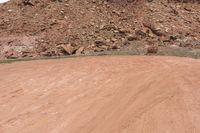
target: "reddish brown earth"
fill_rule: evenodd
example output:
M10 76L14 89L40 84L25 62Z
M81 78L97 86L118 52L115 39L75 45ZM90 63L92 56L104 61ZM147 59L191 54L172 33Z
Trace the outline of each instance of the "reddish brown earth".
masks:
M83 54L97 53L105 51L110 51L123 50L124 47L128 49L134 47L145 50L149 47L160 47L163 49L170 47L200 49L200 4L198 4L199 0L136 0L118 0L10 0L8 3L0 4L0 59L48 56L78 55ZM156 53L156 51L151 51L155 48L150 48L151 53ZM173 2L176 1L183 1L183 3L179 2ZM136 53L140 55L144 53Z
M23 62L17 62L9 64L0 64L0 133L38 133L36 132L46 133L124 133L200 133L200 127L200 60L187 58L165 57L141 57L119 56L113 57L95 57L73 58L54 60L33 61Z

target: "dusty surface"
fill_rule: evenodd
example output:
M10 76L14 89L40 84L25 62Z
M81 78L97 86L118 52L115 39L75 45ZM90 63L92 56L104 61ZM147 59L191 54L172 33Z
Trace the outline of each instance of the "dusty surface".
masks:
M121 50L125 47L126 48L145 49L153 45L156 47L162 47L163 51L167 47L185 47L195 49L200 49L200 4L198 4L199 0L183 0L184 4L179 2L175 3L174 1L181 1L179 0L150 0L138 0L134 2L135 0L58 0L10 0L8 3L0 4L0 59L48 56L55 56L87 54L93 52L112 51ZM25 38L32 41L29 42L24 41Z
M200 80L200 60L185 58L159 57L145 57L117 56L115 57L97 57L75 58L56 60L21 62L0 65L0 133L34 133L38 132L43 133L123 133L200 133Z

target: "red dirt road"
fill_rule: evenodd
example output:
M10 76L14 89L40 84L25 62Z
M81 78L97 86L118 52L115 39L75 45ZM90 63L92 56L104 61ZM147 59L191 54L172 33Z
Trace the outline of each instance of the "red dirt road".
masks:
M73 58L54 60L33 61L23 62L18 62L10 64L0 64L0 133L200 133L200 60L186 58L166 57L143 57L121 56L113 57L95 57Z

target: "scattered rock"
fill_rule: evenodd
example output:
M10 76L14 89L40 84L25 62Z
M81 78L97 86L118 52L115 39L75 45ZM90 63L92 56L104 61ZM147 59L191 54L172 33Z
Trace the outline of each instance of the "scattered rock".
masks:
M32 0L22 0L23 4L26 6L34 6L33 2L30 1Z
M78 54L78 55L83 53L85 48L83 46L81 47L76 50L76 54Z
M148 46L147 50L147 54L156 54L158 51L158 46Z
M182 39L180 39L176 40L180 43L179 46L182 47L196 48L200 48L200 41L194 38L189 37Z
M17 59L15 58L19 57L16 51L12 50L8 50L10 51L5 52L4 56L9 59Z
M116 42L118 40L116 38L112 37L111 40L112 42Z
M128 42L129 41L133 41L138 39L132 35L129 34L127 37Z
M105 45L106 43L103 38L99 37L98 37L96 41L95 39L95 44L98 46Z
M111 46L111 49L120 49L118 48L120 47L115 44Z
M98 47L94 48L94 52L100 52L105 51L101 48Z
M136 30L135 33L135 35L141 39L143 39L147 37L147 34L141 30Z
M109 46L105 45L101 46L101 48L103 48L105 50L109 50Z
M75 51L76 49L70 44L66 45L61 45L61 46L66 53L70 55L72 55Z
M144 27L149 28L152 32L153 33L158 36L165 36L165 35L161 30L161 29L156 28L154 24L149 22L145 22L143 23Z

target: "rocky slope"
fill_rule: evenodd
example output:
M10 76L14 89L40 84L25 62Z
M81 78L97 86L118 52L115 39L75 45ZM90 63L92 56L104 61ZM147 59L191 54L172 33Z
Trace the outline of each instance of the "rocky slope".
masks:
M134 47L137 49L143 49L144 53L155 53L158 51L158 47L185 47L195 49L200 49L200 5L198 1L190 2L185 1L181 2L177 2L166 0L143 0L139 1L105 0L52 0L11 0L10 2L0 5L0 59L11 58L33 57L44 56L55 56L88 54L92 53L108 51L117 51Z

